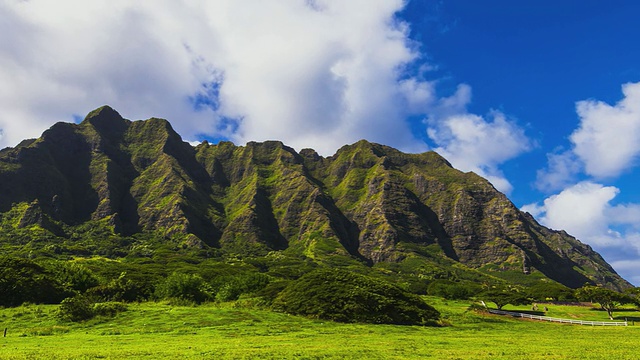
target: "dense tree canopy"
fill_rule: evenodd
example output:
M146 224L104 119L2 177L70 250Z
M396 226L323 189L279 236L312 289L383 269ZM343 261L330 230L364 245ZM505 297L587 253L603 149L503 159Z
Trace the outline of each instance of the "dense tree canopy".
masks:
M494 288L483 292L480 296L481 298L489 301L494 303L498 309L502 309L505 305L509 304L514 305L522 305L531 303L531 299L527 297L522 293L514 289L508 289Z
M18 306L25 302L40 303L57 303L66 297L69 293L64 286L41 266L32 261L27 259L5 257L0 259L0 306Z
M285 288L275 300L273 304L274 308L288 313L342 322L384 323L391 324L424 325L433 324L439 317L439 312L423 301L419 296L412 294L386 282L343 270L333 269L320 269L305 275Z

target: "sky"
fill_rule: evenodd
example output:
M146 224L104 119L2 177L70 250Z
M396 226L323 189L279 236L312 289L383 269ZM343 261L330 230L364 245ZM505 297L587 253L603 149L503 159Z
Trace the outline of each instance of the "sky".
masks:
M98 0L0 0L0 147L14 146L24 138L35 138L57 121L78 122L91 110L108 103L127 119L167 118L187 142L230 140L240 145L250 141L279 140L296 149L311 148L328 157L340 147L363 139L392 146L408 152L437 151L460 170L475 172L487 178L519 207L548 227L569 232L598 251L626 279L640 286L640 90L639 1L543 0L532 2L501 0L209 0L159 0L149 1Z

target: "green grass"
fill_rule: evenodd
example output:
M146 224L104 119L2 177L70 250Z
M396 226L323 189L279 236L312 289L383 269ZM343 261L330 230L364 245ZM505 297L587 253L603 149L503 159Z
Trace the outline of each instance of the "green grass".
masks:
M232 304L211 304L195 307L170 306L158 303L131 304L128 311L111 318L100 318L79 324L59 322L54 316L57 306L33 305L0 310L0 327L8 329L7 338L0 338L0 359L146 359L169 358L193 359L292 358L312 359L333 358L362 359L395 359L418 358L449 359L637 359L639 326L619 327L596 327L546 323L466 312L469 302L454 302L429 297L430 302L443 314L443 321L451 325L437 328L413 326L343 324L313 320ZM606 320L606 314L586 307L549 306L549 316L574 316L589 320ZM638 316L638 312L626 311L627 316ZM512 311L526 308L507 307Z

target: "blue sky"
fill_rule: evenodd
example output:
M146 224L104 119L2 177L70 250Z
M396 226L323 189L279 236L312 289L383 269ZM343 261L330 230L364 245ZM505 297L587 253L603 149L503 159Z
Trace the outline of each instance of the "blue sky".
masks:
M432 74L441 80L444 89L460 82L468 84L473 88L473 98L468 107L469 112L481 114L490 109L498 109L518 124L535 145L525 152L501 164L500 169L513 186L509 196L516 204L532 212L538 219L550 227L566 229L601 252L627 279L639 284L637 260L640 191L638 184L637 152L608 175L586 171L584 161L570 161L577 168L569 178L552 188L541 186L539 172L549 168L547 155L567 153L574 147L570 137L583 123L575 108L578 102L587 100L604 102L612 106L623 99L621 84L640 82L640 47L634 45L634 39L640 38L636 15L640 12L640 3L631 1L553 1L521 2L495 1L454 1L412 1L400 12L400 16L411 25L410 37L417 41L426 58L437 68ZM603 128L618 128L620 133L636 131L640 118L637 112L631 118L628 128L604 116L600 119ZM617 144L614 140L612 148L602 147L589 156L597 158L607 151L616 152L615 146L625 147L626 143ZM632 137L637 144L637 134Z
M56 121L75 121L94 108L108 103L128 119L167 118L186 141L229 139L239 144L276 138L299 150L309 146L328 156L341 146L363 138L413 152L437 150L461 170L478 172L541 222L554 229L564 229L595 248L627 279L640 285L640 192L637 185L640 142L640 26L636 25L640 3L632 1L543 1L327 0L224 0L90 1L0 1L0 122L0 147L16 145L21 139L37 137Z
M596 99L613 104L622 98L620 87L624 83L640 81L640 47L634 45L634 39L640 38L640 27L637 23L637 15L640 11L640 3L632 1L541 1L531 2L490 0L481 2L453 0L449 1L412 1L399 15L411 24L411 38L419 41L424 52L438 67L435 76L445 80L445 86L462 82L473 86L473 99L468 110L481 114L491 108L500 109L518 121L539 146L516 160L504 164L503 168L508 178L523 187L535 179L537 170L545 166L545 154L557 147L568 147L567 137L579 126L574 103L587 99ZM540 195L526 191L515 191L511 197L517 203L523 204L535 200ZM629 201L640 201L640 191L629 190L625 197ZM637 177L625 176L612 182L623 186Z

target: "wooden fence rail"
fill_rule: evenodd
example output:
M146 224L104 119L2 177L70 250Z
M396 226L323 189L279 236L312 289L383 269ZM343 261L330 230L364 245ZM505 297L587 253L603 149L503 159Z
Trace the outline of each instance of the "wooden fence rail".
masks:
M575 324L597 326L628 326L628 321L621 322L617 322L587 321L568 319L557 318L551 317L532 315L524 313L504 311L500 310L487 309L489 313L501 315L509 315L507 316L526 318L544 321Z

